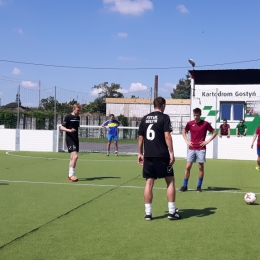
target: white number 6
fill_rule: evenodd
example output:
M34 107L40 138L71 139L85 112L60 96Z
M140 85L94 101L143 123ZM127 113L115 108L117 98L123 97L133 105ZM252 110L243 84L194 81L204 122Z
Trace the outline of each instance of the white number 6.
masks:
M155 134L154 130L151 129L153 125L154 124L150 124L147 129L146 136L147 139L149 140L153 140L155 138Z

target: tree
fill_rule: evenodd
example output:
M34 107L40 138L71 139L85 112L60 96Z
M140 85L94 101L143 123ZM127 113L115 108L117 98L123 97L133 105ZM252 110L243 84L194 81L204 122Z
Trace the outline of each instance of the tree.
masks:
M111 86L108 86L108 82L104 82L104 83L98 85L94 85L93 89L95 89L99 90L99 97L95 99L95 100L84 107L84 111L92 113L97 113L106 114L106 102L105 104L106 98L122 98L124 97L122 93L118 90L121 90L122 89L120 85L121 84L118 84L112 83Z
M191 82L189 74L186 74L186 79L183 78L179 80L179 83L177 84L175 89L173 89L173 93L171 93L171 97L174 99L190 99L190 94L191 88L190 84Z

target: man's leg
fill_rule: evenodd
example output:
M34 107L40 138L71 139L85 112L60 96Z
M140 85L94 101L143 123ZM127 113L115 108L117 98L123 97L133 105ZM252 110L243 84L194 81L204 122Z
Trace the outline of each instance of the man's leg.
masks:
M144 190L144 197L145 209L146 217L145 215L146 220L151 220L152 216L152 207L153 193L154 179L150 178L149 178L145 180L147 181L146 182Z
M183 185L180 189L180 191L182 191L183 192L188 190L188 182L190 175L190 171L192 167L193 162L188 162L187 161L185 170L184 174L184 178Z
M178 212L178 209L176 209L175 204L176 192L175 185L175 181L173 176L167 176L165 179L167 186L167 192L168 208L169 212L168 217L168 219L172 220L177 219L181 219L181 217Z
M70 153L70 157L69 170L69 177L68 175L69 180L73 181L77 181L78 180L76 176L75 175L75 170L78 157L78 152L76 151L74 151Z
M198 163L199 175L197 188L197 192L202 192L202 189L201 188L204 176L204 163Z
M110 152L110 150L111 140L108 140L107 147L107 156L109 156Z
M116 141L114 141L114 144L115 154L118 155L118 142Z

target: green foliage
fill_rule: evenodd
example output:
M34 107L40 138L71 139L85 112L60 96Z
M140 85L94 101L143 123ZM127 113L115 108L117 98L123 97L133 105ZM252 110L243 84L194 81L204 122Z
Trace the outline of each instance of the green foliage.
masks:
M125 97L123 95L119 90L122 89L120 85L121 84L118 84L112 83L111 86L108 86L108 82L104 82L104 83L98 85L94 85L93 89L96 89L100 91L99 93L99 97L97 98L92 102L91 102L83 108L83 112L95 113L106 114L106 102L105 104L106 98L121 98Z
M0 125L5 125L5 128L9 128L13 129L16 128L17 122L17 113L16 111L6 110L0 110Z
M128 122L128 118L121 114L118 116L118 121L120 122L122 126L128 126L129 125Z
M190 99L190 93L191 89L190 84L191 81L189 77L189 74L186 74L186 79L180 79L178 84L177 84L175 89L173 89L173 93L171 93L171 97L174 99Z

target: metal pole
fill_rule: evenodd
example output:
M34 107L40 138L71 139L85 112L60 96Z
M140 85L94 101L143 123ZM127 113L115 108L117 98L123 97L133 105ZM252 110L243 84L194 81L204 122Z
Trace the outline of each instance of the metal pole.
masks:
M152 88L150 88L150 114L152 109L152 107L151 109L152 105Z
M41 81L39 79L39 106L40 108L41 100Z
M217 113L218 105L217 107L218 103L218 88L216 88L216 96L215 105L215 109L216 113L215 114L215 130L217 126Z
M57 130L57 126L56 113L56 87L55 85L55 89L54 102L54 130Z
M17 97L17 129L21 128L20 127L20 85L18 86Z

